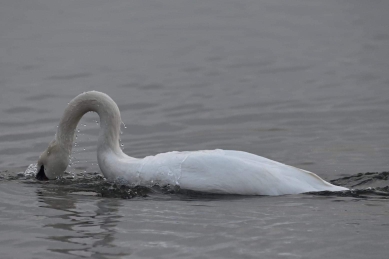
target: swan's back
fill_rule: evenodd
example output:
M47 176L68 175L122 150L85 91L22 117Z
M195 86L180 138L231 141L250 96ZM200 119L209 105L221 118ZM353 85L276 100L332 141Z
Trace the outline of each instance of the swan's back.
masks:
M293 194L328 190L331 191L337 191L346 190L346 188L333 185L325 181L313 173L280 163L269 159L245 152L240 151L220 150L211 150L207 151L181 152L172 152L159 154L155 156L147 157L141 161L138 171L140 179L140 184L158 183L163 184L178 185L183 189L214 193L238 194L247 195L274 195Z

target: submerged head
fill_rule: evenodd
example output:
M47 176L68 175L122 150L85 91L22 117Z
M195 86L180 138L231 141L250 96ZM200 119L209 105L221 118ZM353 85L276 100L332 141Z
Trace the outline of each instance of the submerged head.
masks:
M49 145L47 149L40 155L37 165L37 173L36 178L39 180L45 180L54 179L58 177L62 176L68 165L69 161L69 154L64 149L60 147L56 140L53 140Z

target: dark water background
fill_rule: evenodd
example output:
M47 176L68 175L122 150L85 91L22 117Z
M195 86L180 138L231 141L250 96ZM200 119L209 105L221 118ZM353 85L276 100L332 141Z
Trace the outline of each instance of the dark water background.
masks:
M16 1L2 0L0 7L0 258L322 258L387 258L389 250L388 196L389 146L389 1L249 0L175 1L68 1L50 0ZM46 183L37 182L22 175L29 164L34 163L52 138L66 104L76 95L86 90L98 90L108 93L119 105L124 123L122 140L126 154L139 157L166 151L222 148L247 151L315 172L324 178L357 190L339 194L327 193L272 197L218 196L177 192L156 187L131 189L106 183L100 176L96 162L97 114L87 114L80 124L73 162L65 179Z

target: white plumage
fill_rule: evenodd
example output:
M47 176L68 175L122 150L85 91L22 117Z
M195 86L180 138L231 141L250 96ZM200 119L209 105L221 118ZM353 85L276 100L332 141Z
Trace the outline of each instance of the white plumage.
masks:
M331 191L338 191L347 190L346 188L333 185L325 181L315 174L307 171L283 164L269 159L245 152L228 150L206 150L202 151L182 152L175 152L162 153L155 156L149 156L143 159L113 159L113 155L109 156L111 161L116 161L108 166L116 173L109 177L111 181L119 179L124 180L131 184L136 185L149 186L154 184L165 185L177 185L181 188L190 190L214 193L251 195L280 195L322 191L326 190Z
M68 158L71 152L75 129L80 119L87 111L94 111L99 114L101 123L97 154L99 165L102 172L107 179L113 181L117 180L124 181L130 185L150 186L156 184L178 186L182 189L213 193L251 195L279 195L321 191L338 191L347 190L347 188L333 185L325 181L315 174L307 171L283 164L269 159L245 152L229 150L212 150L162 153L154 156L150 156L140 159L130 157L123 153L119 145L119 138L121 118L119 110L115 102L107 95L99 92L91 91L82 94L73 99L67 107L59 125L55 139L51 142L47 150L42 153L38 162L38 177L52 179L62 175L68 164Z

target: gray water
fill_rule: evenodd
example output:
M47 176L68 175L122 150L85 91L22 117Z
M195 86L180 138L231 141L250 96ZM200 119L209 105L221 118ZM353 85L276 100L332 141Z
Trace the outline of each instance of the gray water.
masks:
M389 132L389 1L249 0L173 1L61 1L57 0L25 1L2 0L0 7L0 258L365 258L387 258L389 241L388 204ZM97 114L87 114L81 122L71 165L64 179L43 183L22 174L30 163L34 163L53 137L60 117L68 101L87 89L107 92L118 104L124 121L122 140L124 151L131 156L140 157L173 150L226 149L243 150L315 172L325 179L355 189L351 192L308 194L273 197L222 196L186 192L157 187L131 189L106 182L100 175L96 160L96 144L99 125Z

